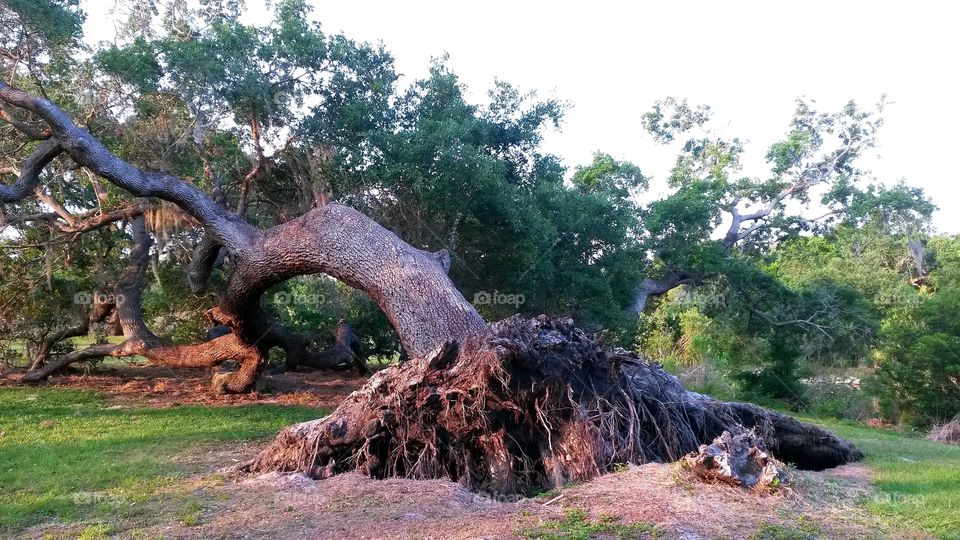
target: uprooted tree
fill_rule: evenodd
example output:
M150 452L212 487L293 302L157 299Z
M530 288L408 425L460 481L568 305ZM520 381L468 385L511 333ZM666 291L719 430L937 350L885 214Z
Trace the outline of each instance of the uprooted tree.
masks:
M12 202L30 195L38 185L45 166L62 154L102 178L139 197L155 197L173 203L202 225L214 244L228 250L235 266L219 305L208 314L213 321L230 327L233 332L199 345L170 345L161 342L144 324L138 301L150 241L140 219L134 221L137 243L131 255L131 263L119 285L125 299L118 311L126 340L120 345L103 345L68 355L50 364L51 368L97 355L129 356L139 355L164 365L187 367L212 366L232 359L241 365L223 384L228 391L241 392L249 389L262 366L266 351L277 345L291 358L303 358L305 363L323 365L325 353L308 350L306 341L271 323L261 309L259 298L269 287L297 275L325 273L367 293L388 316L411 356L423 355L446 337L477 335L484 327L482 319L445 277L449 262L446 253L429 253L413 248L358 212L346 206L330 204L313 210L298 218L266 230L260 230L195 187L170 174L143 171L116 157L100 141L78 126L62 110L46 100L3 84L0 88L0 98L6 106L35 114L50 126L45 133L23 132L41 140L22 167L14 184L0 188L0 202ZM201 255L197 264L213 265L215 258ZM411 302L412 298L430 298L431 302Z
M126 340L118 345L98 345L63 357L58 363L99 355L142 355L157 363L174 366L212 366L232 359L240 365L221 382L228 391L248 390L265 363L265 350L278 345L291 357L304 356L320 361L302 340L274 326L258 301L268 288L295 276L324 273L368 294L389 319L413 360L378 373L329 417L283 430L273 445L242 469L249 471L302 471L318 477L356 468L375 477L401 475L417 478L449 477L478 489L520 493L567 481L587 479L612 468L617 463L674 460L738 425L756 429L776 456L808 468L826 468L861 457L850 444L821 429L752 405L720 402L683 389L676 378L626 351L607 349L564 320L512 318L488 325L448 278L449 254L417 250L357 210L336 203L323 204L283 224L261 230L198 188L172 174L142 170L121 159L50 101L0 82L2 107L43 121L42 129L17 122L18 130L37 143L12 184L0 186L0 202L17 201L35 192L46 166L62 157L135 196L160 199L176 206L205 229L207 245L225 248L234 264L227 286L209 317L232 331L203 344L165 344L145 326L140 312L139 291L151 242L141 217L133 218L130 264L117 284L127 299L117 307ZM203 275L216 258L198 249L196 275Z

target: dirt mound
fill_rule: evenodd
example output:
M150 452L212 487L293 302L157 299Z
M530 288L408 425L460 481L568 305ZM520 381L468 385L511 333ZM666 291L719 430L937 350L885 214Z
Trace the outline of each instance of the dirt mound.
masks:
M687 539L769 537L867 538L884 536L885 528L856 501L873 493L863 467L852 465L821 473L797 471L794 487L769 496L724 485L700 483L677 465L648 464L597 477L592 482L566 486L531 498L500 498L496 494L471 492L459 484L443 480L418 481L401 479L376 480L356 473L346 473L318 482L299 474L272 473L211 487L202 478L192 496L201 502L204 510L195 526L163 524L135 531L139 537L214 538L553 538L581 537L590 525L600 530L591 537ZM630 534L615 534L618 528L629 530Z

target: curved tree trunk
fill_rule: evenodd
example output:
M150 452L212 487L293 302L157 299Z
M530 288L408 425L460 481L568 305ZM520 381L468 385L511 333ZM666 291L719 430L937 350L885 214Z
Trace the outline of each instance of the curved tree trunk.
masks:
M189 276L193 289L208 278L217 243L230 252L235 267L219 306L208 314L213 321L230 326L234 333L202 345L163 345L146 327L139 312L139 288L132 296L130 318L121 318L127 341L109 352L115 356L140 355L164 364L207 366L238 358L244 358L235 380L226 385L232 392L249 389L270 345L275 343L290 351L300 348L285 333L276 331L259 310L258 301L267 288L295 276L324 272L368 293L393 323L408 354L421 356L444 341L480 335L486 324L445 275L450 263L445 253L433 254L412 247L356 210L336 204L325 205L287 223L261 231L197 188L170 174L140 170L112 154L103 144L52 103L0 82L0 102L35 114L50 124L44 140L26 161L15 184L0 187L0 202L16 201L28 195L38 183L44 167L63 152L76 163L138 197L156 197L175 204L205 227L207 236L195 256L196 264Z
M237 263L220 306L223 322L249 332L252 340L260 339L267 331L254 324L246 329L243 324L244 314L256 310L260 297L270 287L295 276L320 273L329 275L367 293L387 316L400 336L404 348L413 356L422 356L446 340L478 336L487 326L473 307L448 279L445 256L414 248L357 210L338 204L327 204L291 221L264 231L255 244Z

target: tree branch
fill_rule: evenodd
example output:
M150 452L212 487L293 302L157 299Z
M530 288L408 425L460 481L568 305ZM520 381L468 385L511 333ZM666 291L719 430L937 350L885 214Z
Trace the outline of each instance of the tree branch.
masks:
M26 124L17 120L0 104L0 118L12 126L18 131L22 133L29 138L35 140L44 140L48 139L53 135L52 131L48 129L43 131L37 130Z
M20 170L18 179L13 185L0 185L0 203L16 202L28 196L39 185L41 173L46 166L63 151L61 143L58 139L49 139L39 144L25 161Z
M52 151L59 146L70 155L75 162L133 194L142 197L157 197L176 204L193 217L205 225L212 234L233 252L240 253L252 247L259 236L259 231L247 222L223 208L202 191L171 174L143 171L118 158L88 132L75 124L67 114L47 100L27 93L0 82L0 100L10 105L33 112L45 120L51 127L59 143L52 146L41 146L46 151L36 161L44 165L58 153ZM10 196L3 190L0 194L0 202L9 202ZM36 184L37 179L27 176L32 181L31 188Z

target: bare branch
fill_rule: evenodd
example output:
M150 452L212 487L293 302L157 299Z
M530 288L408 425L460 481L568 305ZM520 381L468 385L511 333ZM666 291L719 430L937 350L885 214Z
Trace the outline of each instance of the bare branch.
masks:
M69 224L74 224L76 220L76 217L68 211L67 211L65 207L48 194L39 186L35 190L36 197L45 204L55 211L55 213Z
M67 225L57 225L60 230L66 233L83 233L102 228L118 221L129 220L142 215L145 213L145 207L140 205L133 205L119 208L105 213L97 213L81 219L76 219Z
M4 107L0 106L0 119L2 119L29 138L35 140L44 140L48 139L52 136L53 132L49 129L41 131L37 130L26 124L14 118Z

